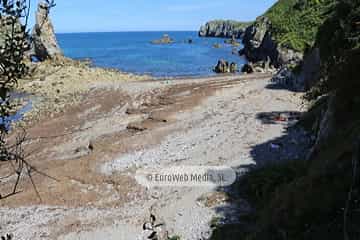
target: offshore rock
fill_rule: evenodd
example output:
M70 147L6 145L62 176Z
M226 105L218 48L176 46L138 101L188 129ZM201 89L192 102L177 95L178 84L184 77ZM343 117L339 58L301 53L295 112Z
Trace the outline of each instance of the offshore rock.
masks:
M157 40L154 40L150 43L155 44L169 44L174 43L173 39L171 38L170 37L168 34L164 34L162 38Z

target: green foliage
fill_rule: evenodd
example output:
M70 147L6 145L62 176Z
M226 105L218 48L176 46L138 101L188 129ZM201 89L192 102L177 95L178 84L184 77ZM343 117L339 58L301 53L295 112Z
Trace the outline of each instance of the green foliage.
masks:
M305 171L306 173L305 162L303 161L290 161L282 164L278 163L270 164L261 168L250 171L244 178L241 183L247 196L255 203L260 206L268 201L274 193L277 187L291 182L298 177L304 175Z
M250 231L244 236L240 225L234 227L218 229L214 236L233 234L229 239L266 240L290 239L294 240L311 239L360 239L360 168L355 166L360 164L359 138L360 134L360 99L359 95L360 87L359 75L360 67L360 0L315 0L311 1L301 0L280 0L266 13L273 23L274 37L284 45L289 44L293 49L304 50L306 45L320 47L322 66L322 80L319 85L308 94L307 98L314 98L320 95L327 94L320 98L306 114L300 124L318 135L322 135L321 144L316 145L315 152L307 162L291 162L278 165L272 165L249 172L240 183L249 199L255 204L257 211L255 215L256 231ZM324 124L324 113L328 109L331 113ZM320 126L324 131L319 133ZM310 15L304 16L305 12Z
M323 92L336 90L346 97L352 97L358 95L358 91L360 90L360 82L358 77L360 64L360 0L341 0L337 5L335 10L330 17L320 29L316 44L320 49L321 55L321 59L323 63L323 70L327 80L327 88Z
M264 14L270 20L272 25L271 30L273 38L282 46L303 52L314 44L316 37L319 28L327 18L328 13L336 0L280 0Z

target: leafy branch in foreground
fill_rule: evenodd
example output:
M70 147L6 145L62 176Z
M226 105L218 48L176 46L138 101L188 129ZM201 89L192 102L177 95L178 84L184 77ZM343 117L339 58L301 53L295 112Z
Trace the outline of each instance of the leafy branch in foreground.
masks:
M33 180L32 175L33 172L39 172L26 161L23 146L26 139L26 131L23 129L13 140L9 137L11 124L12 124L11 115L16 109L13 107L11 94L17 85L18 80L28 73L28 68L25 62L25 54L30 48L29 34L27 27L30 10L30 0L0 0L0 175L0 181L6 179L10 179L15 175L15 182L12 191L4 195L0 195L0 199L11 196L17 193L18 184L23 174L27 174L38 196L40 197ZM54 0L46 0L45 2L50 8L55 6Z

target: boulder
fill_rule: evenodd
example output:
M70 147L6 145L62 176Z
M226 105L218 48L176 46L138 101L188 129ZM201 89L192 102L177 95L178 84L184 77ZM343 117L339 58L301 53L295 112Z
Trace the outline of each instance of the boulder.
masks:
M241 72L246 73L248 73L249 74L254 72L253 66L251 64L247 63L248 64L244 64L241 70Z
M245 54L245 50L243 47L242 49L238 51L239 56L244 56Z
M240 43L236 41L235 35L234 37L233 35L231 39L228 39L224 41L226 45L227 44L230 44L234 46L240 46Z
M216 42L213 46L213 48L221 48L221 44L217 43Z
M236 63L234 62L233 61L230 65L230 72L232 73L236 73L238 71L238 67Z
M33 53L38 59L42 61L47 59L51 59L55 58L59 56L63 56L62 52L58 44L55 34L54 28L51 21L49 14L49 5L43 2L40 2L36 14L36 23L33 30L32 35Z
M154 40L150 43L157 44L169 44L174 43L173 39L171 38L170 37L168 34L164 34L162 38L157 40Z
M228 62L222 59L218 61L218 63L214 69L215 72L218 73L229 73L230 71L230 66Z
M219 73L236 73L238 71L238 67L236 63L234 62L233 62L229 64L229 62L222 59L220 60L219 60L215 68L214 67L214 72Z
M295 89L297 84L296 82L296 78L292 71L287 67L283 67L278 70L278 71L273 77L271 80L271 82L275 83L280 86L291 89Z

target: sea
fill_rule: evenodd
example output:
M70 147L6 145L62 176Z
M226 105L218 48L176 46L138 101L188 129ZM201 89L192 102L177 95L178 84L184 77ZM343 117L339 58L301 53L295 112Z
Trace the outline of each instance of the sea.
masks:
M92 61L93 65L100 67L113 68L126 72L138 74L146 74L156 77L204 76L214 75L213 69L220 58L231 62L236 62L241 70L242 65L246 63L246 59L237 55L233 54L233 51L241 49L243 46L235 47L224 43L225 39L217 38L202 38L198 37L198 33L194 31L185 31L167 32L163 31L161 32L117 32L95 33L69 33L57 34L57 38L61 48L66 56L78 60L88 59ZM152 44L151 41L162 38L163 34L167 34L175 41L173 44L161 45ZM214 48L213 45L217 43L221 44L221 48ZM193 40L191 44L187 43L189 39Z

